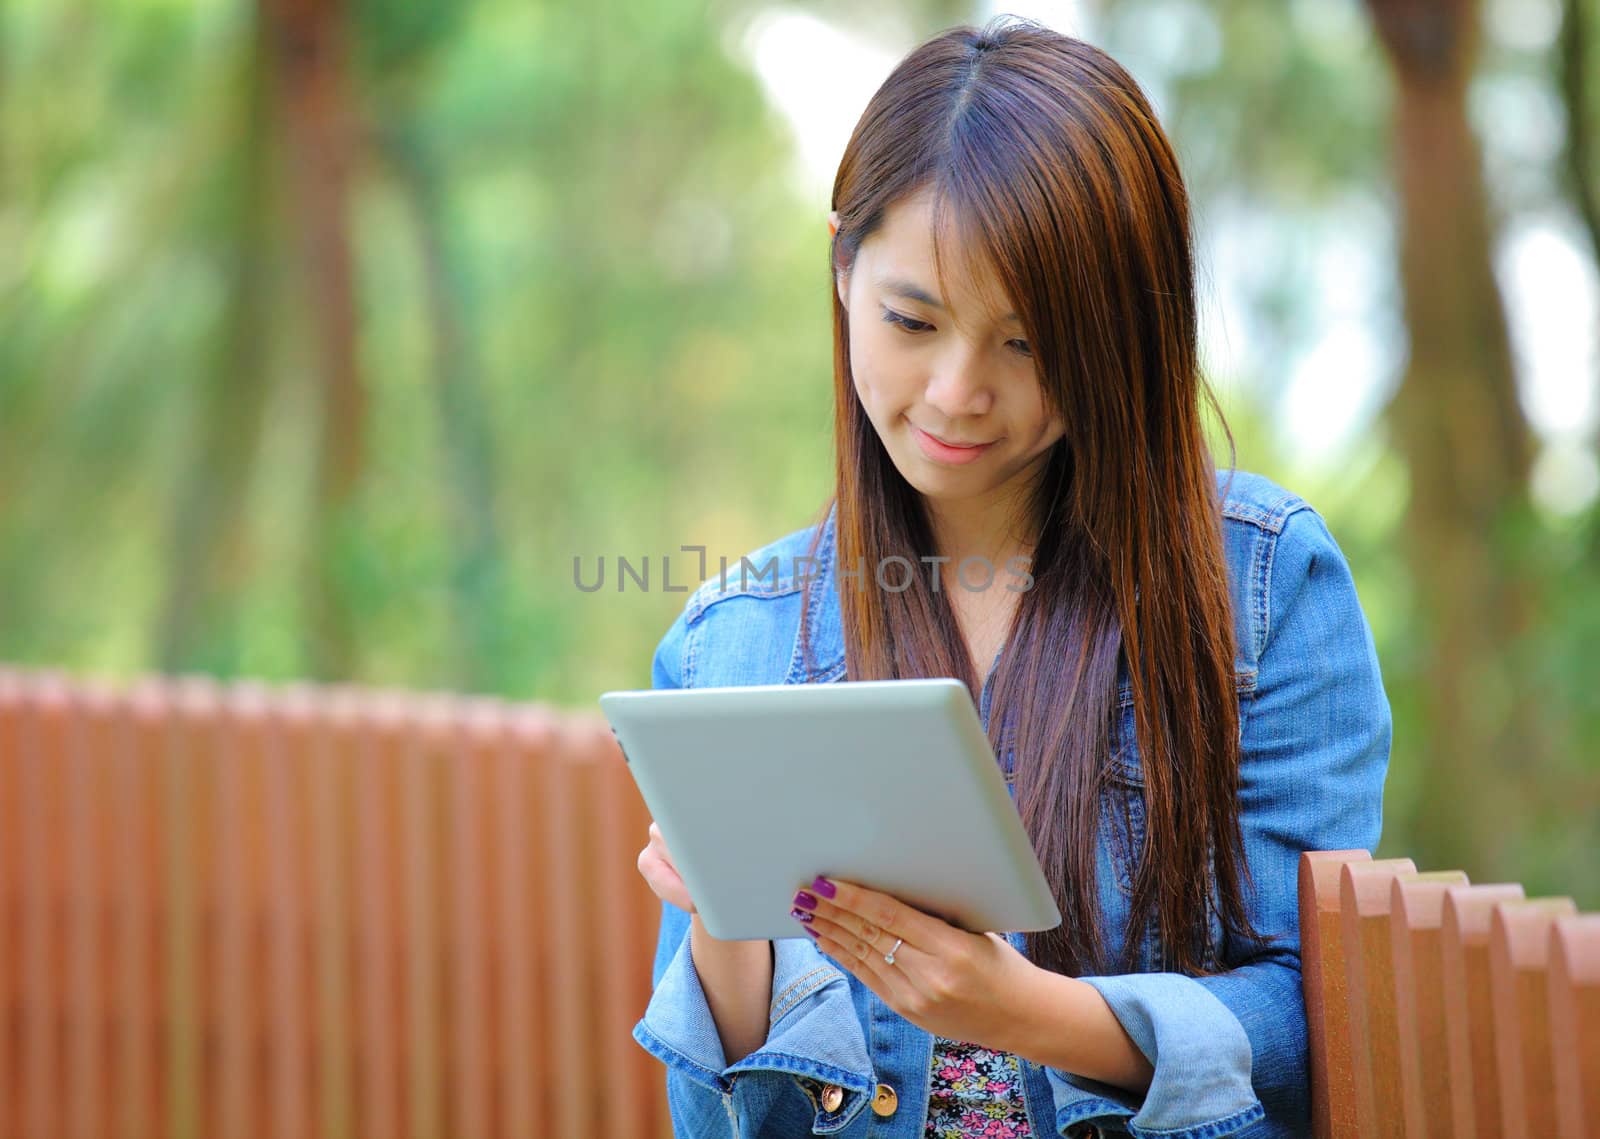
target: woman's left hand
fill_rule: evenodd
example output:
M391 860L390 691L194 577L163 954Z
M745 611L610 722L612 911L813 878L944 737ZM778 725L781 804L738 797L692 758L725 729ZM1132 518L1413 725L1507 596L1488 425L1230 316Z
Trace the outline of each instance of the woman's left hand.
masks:
M843 881L830 881L836 892L828 896L829 879L820 878L795 896L795 914L811 914L810 920L796 919L814 934L818 948L851 973L905 1019L932 1034L1003 1051L1018 1022L1017 1001L1024 999L1030 974L1037 968L997 933L970 933L902 903L892 896ZM884 959L894 949L892 965Z

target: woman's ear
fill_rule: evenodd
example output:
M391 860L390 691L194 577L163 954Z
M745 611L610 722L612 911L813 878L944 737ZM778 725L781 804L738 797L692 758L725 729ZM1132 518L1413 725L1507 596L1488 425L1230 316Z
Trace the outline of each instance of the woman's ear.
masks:
M848 311L847 291L848 287L848 274L843 270L836 270L835 276L836 284L836 289L841 305ZM830 211L827 216L827 224L831 240L837 236L838 226L838 216L837 211Z
M845 297L848 274L842 269L834 269L834 289L838 294L838 300L846 310L850 309L850 302ZM838 210L828 210L827 215L827 234L831 240L838 236Z

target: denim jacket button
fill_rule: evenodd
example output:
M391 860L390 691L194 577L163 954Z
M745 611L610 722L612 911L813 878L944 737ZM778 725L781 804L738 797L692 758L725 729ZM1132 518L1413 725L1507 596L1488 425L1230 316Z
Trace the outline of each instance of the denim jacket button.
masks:
M893 1088L886 1084L879 1084L871 1104L873 1112L880 1117L888 1117L894 1114L898 1105L897 1094Z
M842 1104L843 1098L843 1090L839 1085L827 1084L822 1091L821 1103L825 1111L831 1113L836 1112Z

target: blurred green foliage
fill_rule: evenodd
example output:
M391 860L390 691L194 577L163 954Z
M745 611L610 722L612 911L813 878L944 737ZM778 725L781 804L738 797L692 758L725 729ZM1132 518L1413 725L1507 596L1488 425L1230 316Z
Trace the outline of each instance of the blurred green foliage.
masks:
M810 521L831 487L829 290L824 204L797 189L794 138L739 45L754 3L346 0L339 111L352 127L346 225L356 262L357 362L369 403L355 500L331 522L337 595L348 605L355 657L343 678L367 684L462 690L587 707L602 688L647 685L651 651L684 599L660 588L661 556L673 556L673 584L695 583L693 544L730 558ZM284 680L312 673L305 600L322 391L300 222L285 184L296 152L274 111L282 90L256 8L242 0L16 0L0 8L0 661L121 676L157 669ZM1306 221L1353 201L1388 202L1390 78L1360 5L1350 1L1117 0L1092 6L1102 42L1150 86L1190 175L1200 236L1227 211L1267 210L1282 223L1262 240L1247 295L1258 362L1290 357L1310 336ZM1539 515L1502 536L1547 587L1546 604L1512 659L1482 661L1484 701L1534 697L1550 742L1522 800L1506 805L1513 872L1531 886L1600 899L1600 524L1593 504L1574 516ZM1296 456L1280 430L1285 376L1270 366L1217 376L1242 467L1264 471L1320 508L1351 562L1376 635L1397 722L1384 847L1410 854L1416 814L1450 810L1452 788L1420 785L1411 757L1430 726L1421 700L1414 599L1429 588L1399 549L1409 479L1379 420L1332 458ZM985 9L908 1L875 9L874 19L910 44ZM1499 215L1547 207L1566 193L1555 161L1493 182ZM1554 49L1491 42L1481 70L1554 88ZM651 562L651 589L617 589L617 557ZM607 587L590 594L574 586L575 559L588 579L603 556ZM801 9L846 25L857 7L816 2ZM1178 20L1186 50L1161 52ZM1398 307L1389 278L1378 301Z

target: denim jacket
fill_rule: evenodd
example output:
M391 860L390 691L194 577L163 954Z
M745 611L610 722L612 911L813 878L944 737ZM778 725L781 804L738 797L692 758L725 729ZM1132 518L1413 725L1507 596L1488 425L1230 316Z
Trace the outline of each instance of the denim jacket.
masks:
M1036 1136L1275 1137L1308 1134L1307 1032L1301 985L1297 900L1297 861L1302 850L1376 848L1392 724L1371 635L1344 558L1319 515L1302 500L1257 474L1219 472L1224 538L1236 628L1236 682L1241 722L1240 821L1253 889L1246 893L1251 924L1270 941L1255 953L1231 944L1213 920L1210 951L1221 972L1198 978L1164 970L1154 929L1145 930L1133 974L1087 977L1153 1067L1153 1081L1142 1097L1019 1057L1026 1112ZM653 996L632 1035L665 1064L671 1116L677 1136L752 1139L810 1134L919 1139L925 1126L933 1036L903 1018L802 936L776 940L768 1036L760 1049L729 1066L689 951L688 914L664 902L653 972ZM757 551L694 591L654 654L653 685L658 688L834 682L846 675L829 514L814 565L805 560L813 530L799 530ZM1114 732L1114 795L1125 796L1135 826L1102 829L1098 889L1110 949L1118 950L1142 835L1142 784L1131 697L1124 671ZM978 709L987 728L989 685L986 680ZM809 633L811 659L801 652L801 623ZM818 1093L829 1084L843 1090L842 1100ZM806 576L818 582L806 604ZM1006 937L1023 951L1020 933Z

